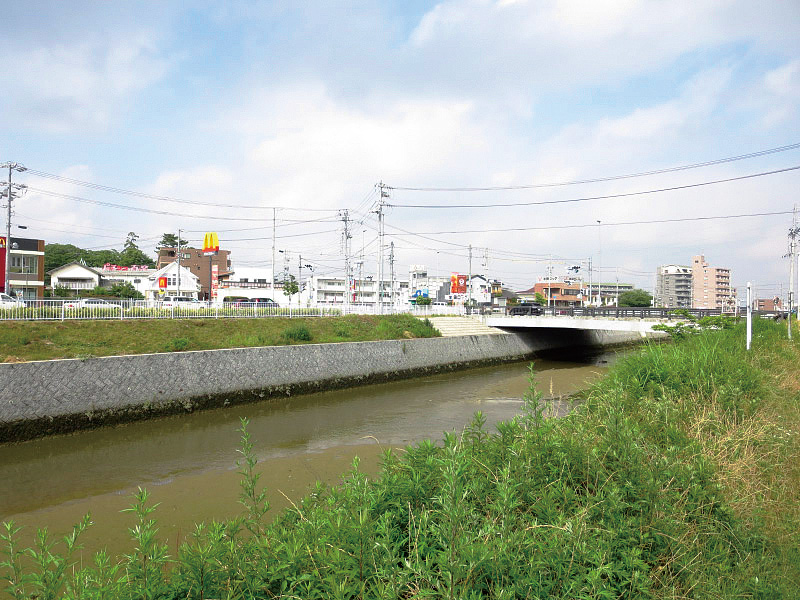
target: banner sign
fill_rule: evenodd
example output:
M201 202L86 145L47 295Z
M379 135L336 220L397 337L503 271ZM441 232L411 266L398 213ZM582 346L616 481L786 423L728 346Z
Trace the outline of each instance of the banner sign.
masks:
M146 265L139 265L123 266L110 263L105 263L103 266L103 270L108 271L146 271L152 269Z
M218 294L219 284L218 273L219 275L219 269L217 264L213 264L211 270L211 291L210 296L212 300L217 298Z
M451 274L451 294L463 294L467 293L467 276L459 274Z
M203 248L203 254L207 256L213 255L218 253L219 249L219 241L217 233L213 232L207 232L204 237Z

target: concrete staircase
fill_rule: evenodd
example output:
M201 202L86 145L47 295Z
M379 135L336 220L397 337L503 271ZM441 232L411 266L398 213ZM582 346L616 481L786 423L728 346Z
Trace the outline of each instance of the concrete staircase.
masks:
M440 331L443 337L448 337L474 335L484 335L500 334L505 333L498 329L489 327L475 319L467 317L434 317L429 319L434 327Z

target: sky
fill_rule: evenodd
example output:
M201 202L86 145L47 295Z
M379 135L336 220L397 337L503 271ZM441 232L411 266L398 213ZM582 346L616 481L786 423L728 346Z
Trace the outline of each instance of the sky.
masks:
M549 270L560 276L572 265L599 269L601 280L627 282L652 291L658 264L688 264L699 253L713 266L729 268L740 291L751 280L760 298L785 293L789 279L787 237L800 187L800 108L800 3L788 1L501 0L274 2L32 2L6 5L0 56L6 74L0 101L0 162L14 161L28 168L13 180L28 185L26 196L15 201L12 234L88 248L121 248L129 231L138 234L140 248L150 253L164 232L178 233L200 246L205 231L218 231L221 247L230 250L234 269L271 268L274 224L277 268L311 265L318 275L344 274L343 211L348 210L351 254L365 276L377 270L379 183L387 185L383 208L387 250L393 242L396 273L421 264L434 274L468 273L472 246L472 273L485 273L514 290L527 289ZM708 162L716 164L622 178Z

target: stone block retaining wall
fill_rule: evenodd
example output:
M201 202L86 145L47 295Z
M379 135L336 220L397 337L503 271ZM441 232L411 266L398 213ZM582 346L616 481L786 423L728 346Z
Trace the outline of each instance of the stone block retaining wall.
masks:
M0 364L0 442L20 440L47 434L175 412L276 396L383 381L495 362L518 360L541 351L572 345L576 342L568 336L539 336L505 334L499 335L249 348ZM637 341L640 335L605 332L591 332L584 336L583 343L600 346Z

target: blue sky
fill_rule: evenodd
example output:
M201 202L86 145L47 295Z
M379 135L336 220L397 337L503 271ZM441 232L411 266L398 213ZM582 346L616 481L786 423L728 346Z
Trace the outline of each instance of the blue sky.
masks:
M90 247L120 247L128 231L136 231L148 251L162 232L184 228L198 242L204 230L220 230L221 245L231 248L235 267L271 266L271 208L278 205L278 248L302 255L321 273L342 273L340 209L347 208L358 221L352 247L375 270L375 185L379 180L398 187L479 187L558 182L639 172L721 158L800 142L800 4L794 2L600 1L450 0L442 2L27 2L5 7L6 32L0 43L8 90L0 96L0 157L62 179L20 175L32 189L16 206L15 222L27 225L29 236ZM792 217L782 216L621 226L612 223L791 210L798 198L799 171L787 173L661 194L554 205L460 209L388 208L386 220L400 272L417 263L444 274L467 270L468 243L489 256L488 273L518 290L530 287L553 255L556 275L569 263L594 257L607 281L619 278L650 289L657 264L686 263L701 252L712 265L731 267L736 286L752 279L765 296L787 284L786 235ZM562 187L490 192L391 192L393 204L458 204L532 202L624 193L714 180L800 165L800 149L670 174ZM94 189L65 178L187 201L179 203ZM137 212L67 199L64 195L184 216ZM601 227L495 232L490 229L597 224ZM483 271L482 258L473 262L474 271Z

